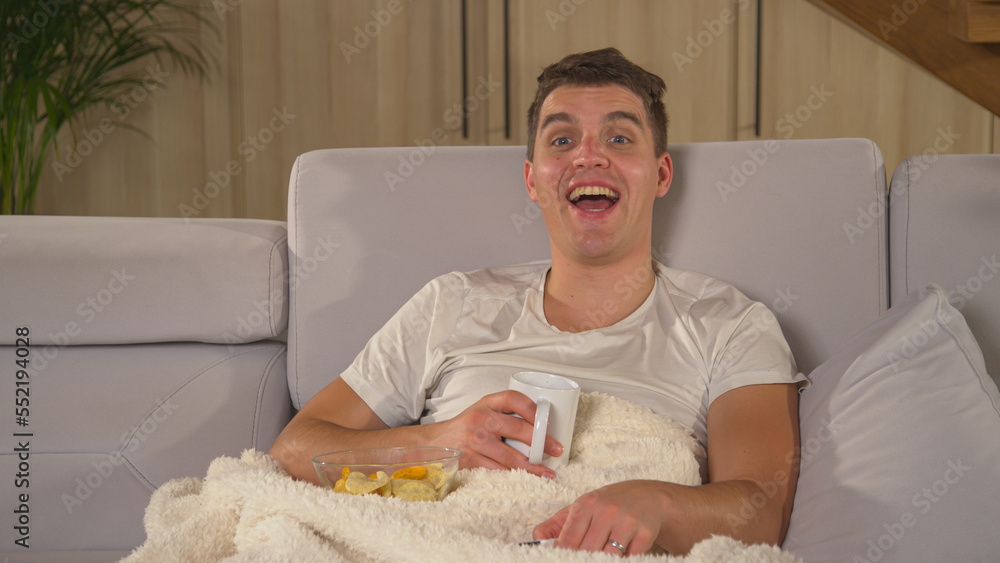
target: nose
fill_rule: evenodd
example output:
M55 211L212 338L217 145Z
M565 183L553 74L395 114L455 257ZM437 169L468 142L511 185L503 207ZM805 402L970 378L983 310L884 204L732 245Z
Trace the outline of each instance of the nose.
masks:
M580 168L607 168L609 164L606 153L606 148L601 140L595 136L585 136L580 142L573 160L574 166Z

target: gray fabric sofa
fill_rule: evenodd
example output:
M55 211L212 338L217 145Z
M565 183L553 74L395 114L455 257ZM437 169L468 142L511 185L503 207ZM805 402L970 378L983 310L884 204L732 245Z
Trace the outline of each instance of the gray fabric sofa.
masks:
M371 334L426 281L443 273L548 257L548 240L540 214L523 189L524 147L426 147L315 151L299 157L290 176L288 221L66 217L0 217L0 383L3 392L0 501L8 520L0 527L0 554L12 561L115 561L144 540L142 514L153 489L170 479L203 476L211 459L253 448L265 451L295 411L353 360ZM1000 395L987 373L1000 377L1000 277L995 266L1000 233L1000 156L917 156L901 164L888 184L879 149L866 139L679 144L671 147L677 177L656 210L653 252L664 263L709 274L732 283L775 311L801 369L815 381L802 395L802 476L786 547L809 561L989 560L1000 551L997 535L984 533L1000 524ZM927 325L920 315L933 310L948 321ZM951 494L934 494L940 480Z

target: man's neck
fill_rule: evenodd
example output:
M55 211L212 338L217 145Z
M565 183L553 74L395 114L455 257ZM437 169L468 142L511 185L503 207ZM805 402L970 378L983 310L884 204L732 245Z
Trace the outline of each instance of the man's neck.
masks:
M586 264L553 256L552 267L546 279L544 298L544 312L549 323L559 329L570 332L579 332L613 325L633 313L647 299L655 284L651 256L648 252L607 264Z

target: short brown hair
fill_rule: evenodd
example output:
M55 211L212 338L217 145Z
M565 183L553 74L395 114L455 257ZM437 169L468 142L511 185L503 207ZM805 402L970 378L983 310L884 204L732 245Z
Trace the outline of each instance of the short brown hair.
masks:
M666 151L668 118L663 99L666 89L665 82L658 76L629 61L617 48L607 48L599 50L569 55L545 68L538 78L538 88L534 99L528 111L528 129L527 152L528 160L533 159L534 146L540 117L539 113L543 102L552 91L561 86L590 86L619 85L635 93L643 102L653 137L655 154L659 156Z

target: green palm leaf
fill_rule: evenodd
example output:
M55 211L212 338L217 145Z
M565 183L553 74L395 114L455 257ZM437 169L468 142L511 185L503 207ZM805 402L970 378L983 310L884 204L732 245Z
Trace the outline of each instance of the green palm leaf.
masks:
M74 124L95 108L112 106L121 96L142 83L148 64L163 65L205 79L215 65L214 60L198 41L204 28L218 38L218 29L202 12L203 6L195 0L3 0L0 4L0 166L0 214L31 213L43 166L49 155L58 149L58 134L67 127L71 135L70 150L75 147L77 139ZM136 129L122 123L123 128Z

